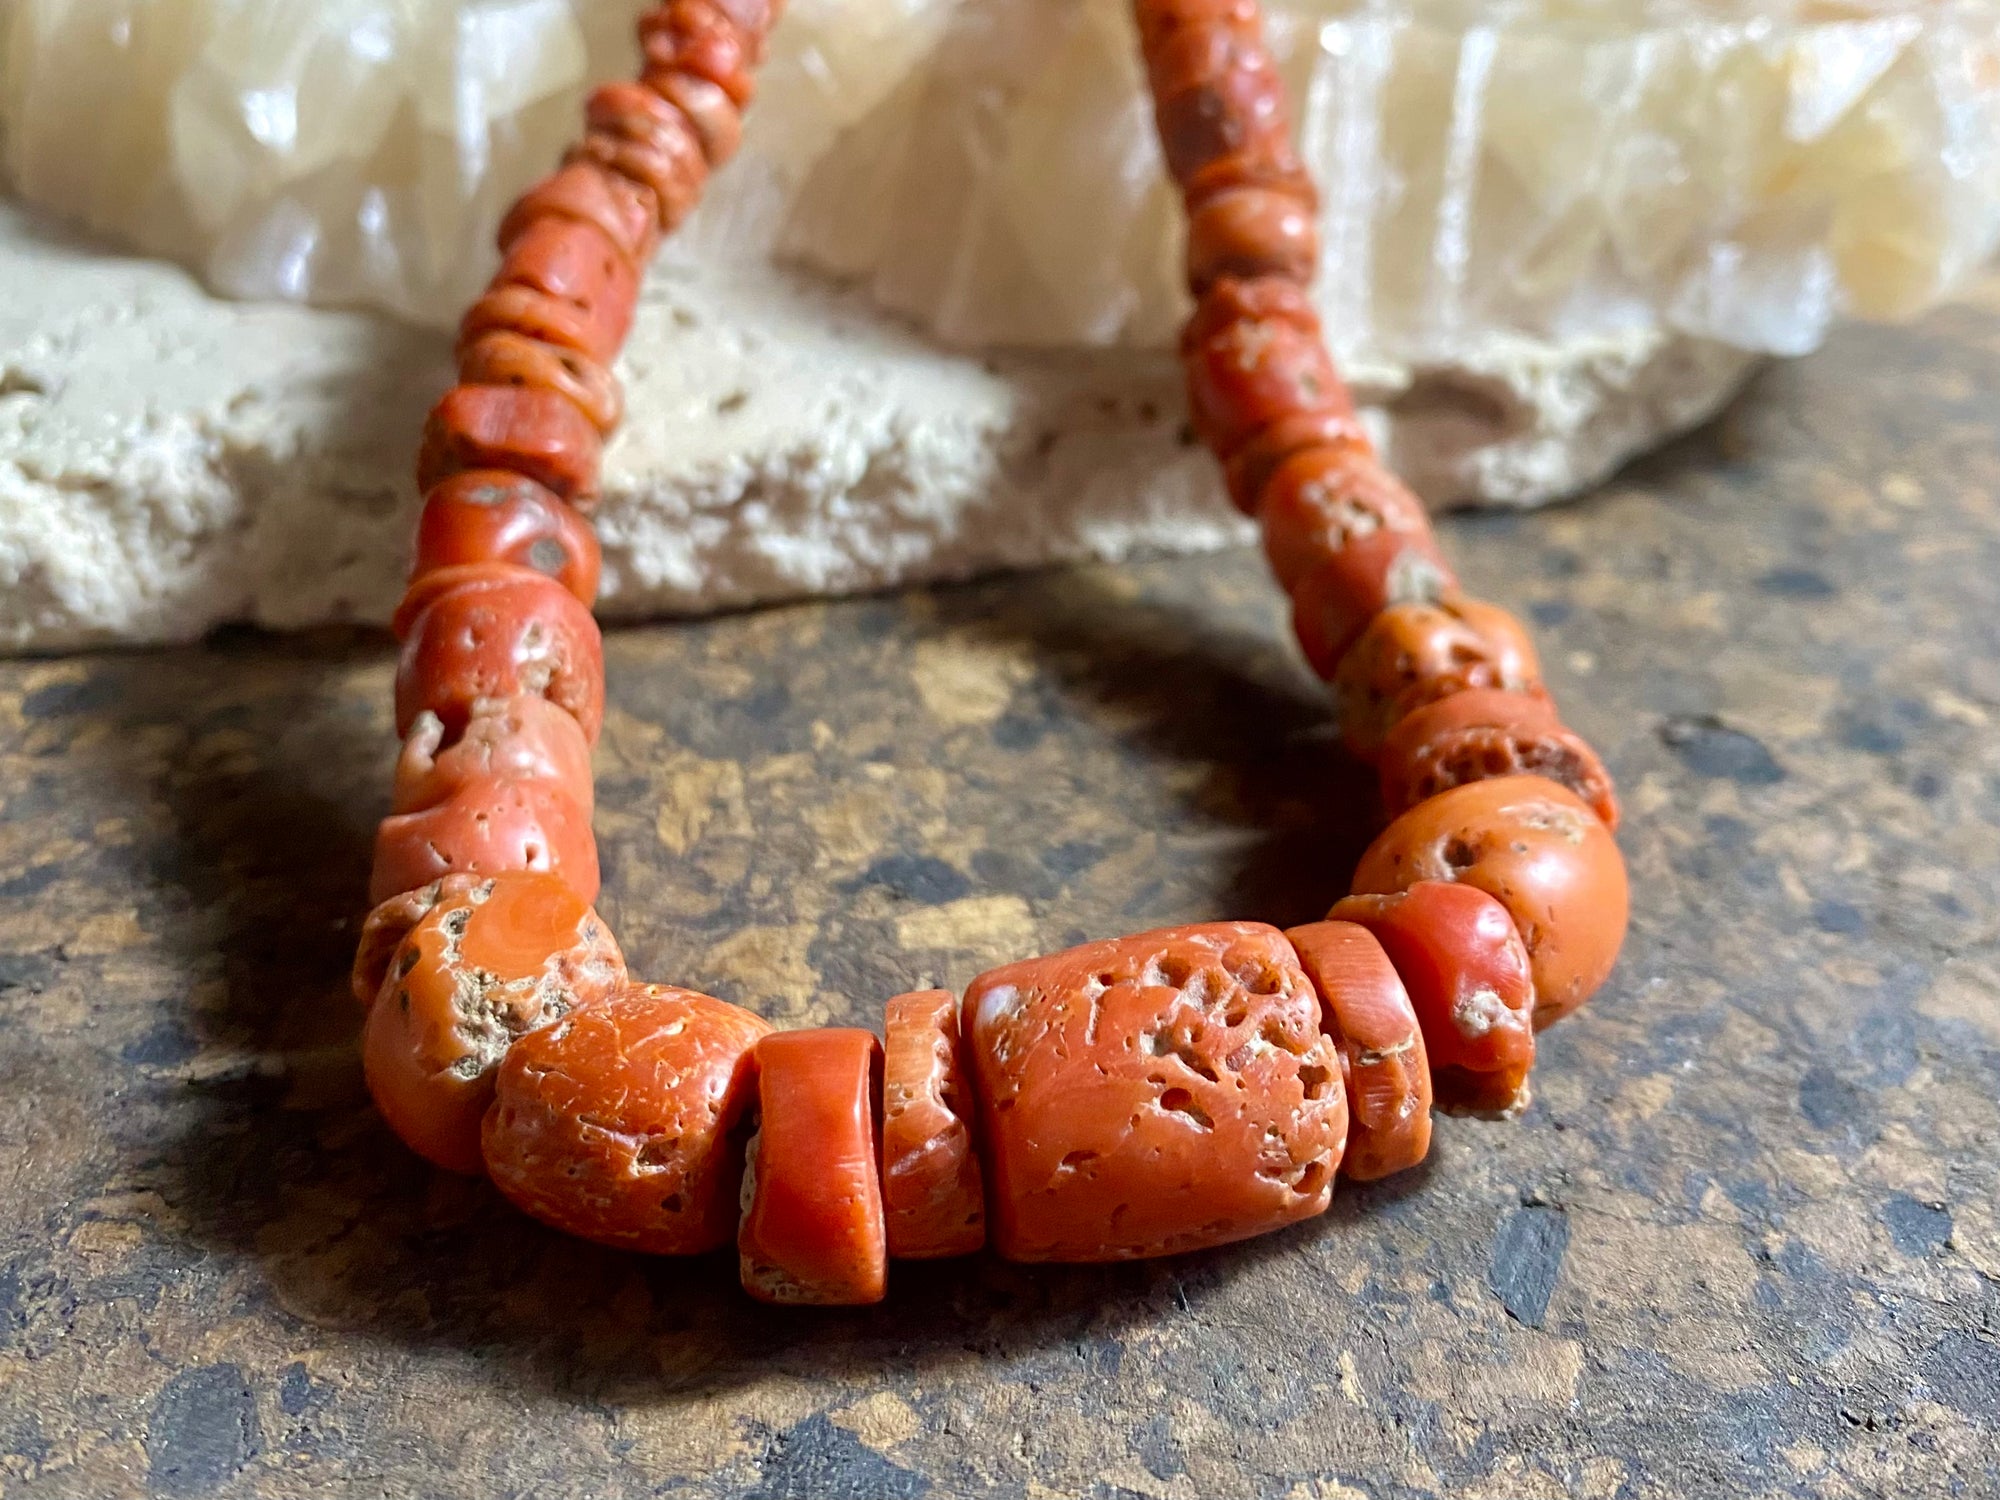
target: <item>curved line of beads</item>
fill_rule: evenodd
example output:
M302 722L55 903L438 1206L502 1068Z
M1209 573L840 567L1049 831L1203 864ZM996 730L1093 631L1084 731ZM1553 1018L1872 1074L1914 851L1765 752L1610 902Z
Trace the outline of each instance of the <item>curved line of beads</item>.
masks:
M668 0L640 20L645 74L591 95L585 140L505 218L501 269L460 330L461 382L432 412L418 466L426 503L410 590L399 612L398 730L406 736L355 969L369 1085L385 1118L418 1153L454 1171L485 1172L520 1209L564 1231L623 1248L677 1255L737 1242L746 1290L771 1302L864 1303L884 1295L888 1260L995 1250L1015 1260L1109 1260L1173 1253L1259 1234L1325 1210L1337 1173L1368 1180L1416 1165L1428 1151L1433 1106L1510 1115L1526 1104L1537 1030L1585 1001L1607 976L1625 932L1627 894L1610 779L1590 747L1559 722L1519 622L1460 593L1419 502L1376 458L1334 369L1304 285L1316 258L1313 189L1294 153L1255 0L1137 0L1136 15L1166 160L1188 203L1191 316L1180 342L1192 416L1239 505L1256 518L1308 662L1332 684L1344 740L1379 769L1390 822L1327 920L1289 931L1235 921L1157 930L1012 964L978 977L959 1000L940 990L891 999L884 1037L840 1028L777 1033L752 1013L704 994L634 982L592 902L598 885L588 757L604 708L600 640L589 614L599 563L588 524L601 447L623 407L610 363L630 323L644 264L734 146L771 10L759 0Z

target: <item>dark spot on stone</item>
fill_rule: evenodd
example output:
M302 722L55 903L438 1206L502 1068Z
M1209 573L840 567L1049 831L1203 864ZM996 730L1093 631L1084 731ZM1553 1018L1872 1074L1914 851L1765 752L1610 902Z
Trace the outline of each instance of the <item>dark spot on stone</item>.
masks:
M1502 1224L1494 1240L1487 1282L1510 1316L1527 1327L1541 1328L1571 1234L1566 1211L1559 1207L1534 1205L1516 1208Z
M1098 862L1103 856L1102 846L1089 841L1075 840L1055 845L1042 851L1042 863L1051 873L1066 879L1082 873Z
M307 1411L314 1402L316 1393L305 1364L295 1361L282 1372L279 1389L280 1408L287 1416L298 1416Z
M1570 619L1574 612L1573 605L1566 600L1536 600L1529 605L1529 614L1536 624L1548 628L1560 626Z
M140 1036L126 1044L119 1052L124 1062L154 1066L171 1066L185 1062L198 1054L200 1043L179 1022L170 1019L159 1021Z
M168 1382L155 1403L144 1435L150 1484L156 1492L173 1496L210 1494L260 1452L262 1438L253 1394L238 1365L224 1363L180 1371Z
M1846 748L1869 754L1892 755L1901 751L1906 743L1906 736L1898 728L1874 720L1855 718L1842 718L1837 731L1839 742Z
M53 683L25 695L22 700L22 715L31 719L49 719L85 713L113 705L120 695L122 685L114 673L93 673L82 680Z
M1553 579L1567 579L1577 577L1582 571L1582 560L1576 552L1564 550L1549 550L1543 552L1539 559L1541 571L1545 577Z
M1923 770L1912 776L1909 783L1912 793L1920 799L1933 800L1943 791L1943 783L1941 777L1933 771Z
M1765 593L1792 599L1822 599L1834 596L1838 591L1823 575L1809 569L1798 567L1780 567L1766 572L1755 580L1756 586Z
M1935 1398L1970 1417L1992 1421L2000 1418L2000 1342L1955 1329L1945 1332L1921 1363L1920 1372Z
M928 1493L929 1483L920 1475L900 1467L862 1444L854 1434L834 1424L825 1414L814 1414L777 1436L763 1459L759 1484L747 1493L745 1500L913 1500Z
M1769 785L1784 779L1785 773L1763 743L1748 733L1729 727L1713 715L1669 717L1659 728L1660 739L1693 771L1705 777L1730 779L1744 785Z
M991 727L990 735L995 745L1002 749L1013 751L1027 750L1039 743L1046 734L1047 724L1042 720L1014 714L1006 714Z
M1860 1090L1850 1081L1825 1065L1815 1065L1802 1076L1798 1088L1799 1110L1808 1122L1820 1129L1831 1129L1850 1124L1856 1119L1863 1101Z
M1860 931L1865 925L1864 915L1858 908L1844 901L1826 899L1815 902L1811 912L1812 920L1822 932L1846 934Z
M1881 1217L1898 1249L1908 1256L1924 1256L1930 1254L1949 1239L1953 1226L1952 1216L1945 1206L1925 1203L1905 1193L1891 1192L1881 1207Z
M1172 1436L1168 1417L1163 1413L1155 1416L1138 1430L1134 1444L1134 1448L1142 1464L1155 1478L1167 1480L1185 1473L1185 1458L1181 1446Z
M54 884L62 872L61 862L52 862L28 867L13 877L0 881L0 900L23 900L39 894Z
M941 859L928 855L896 854L877 861L864 872L857 884L885 886L899 896L929 904L942 903L958 899L970 893L971 884L965 875Z

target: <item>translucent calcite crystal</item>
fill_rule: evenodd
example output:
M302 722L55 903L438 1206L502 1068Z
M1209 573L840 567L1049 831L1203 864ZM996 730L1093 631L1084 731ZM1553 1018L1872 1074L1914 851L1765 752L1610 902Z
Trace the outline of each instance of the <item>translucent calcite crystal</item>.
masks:
M1811 348L1833 315L1902 316L1941 296L2000 240L2000 9L1942 4L1695 3L1691 0L1270 0L1268 26L1291 86L1302 147L1323 188L1320 295L1339 352L1362 366L1464 364L1499 341L1547 349L1681 337L1782 354ZM630 24L644 0L0 0L0 164L18 195L140 248L184 260L229 294L377 305L425 322L448 322L491 266L491 229L512 194L550 165L578 127L577 100L590 82L631 68ZM776 34L744 150L672 252L721 263L773 254L860 283L878 304L955 345L1164 345L1181 311L1178 210L1164 188L1124 0L796 0Z

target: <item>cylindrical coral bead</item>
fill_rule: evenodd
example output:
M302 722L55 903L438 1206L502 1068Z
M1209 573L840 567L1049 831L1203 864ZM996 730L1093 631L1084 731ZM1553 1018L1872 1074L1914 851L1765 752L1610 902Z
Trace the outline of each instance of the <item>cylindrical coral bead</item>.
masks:
M978 977L966 993L962 1018L979 1103L982 1150L986 1155L990 1241L1003 1257L1027 1261L1107 1261L1174 1253L1249 1237L1325 1210L1344 1144L1348 1122L1337 1053L1320 1029L1319 999L1282 934L1263 924L1237 922L1159 930L1008 965Z
M484 1160L494 1184L518 1208L552 1227L599 1243L656 1254L698 1254L728 1244L735 1226L743 1128L755 1097L753 1047L771 1028L753 1013L705 995L664 985L633 985L516 1043L501 1064L481 1137Z
M417 715L406 738L395 769L392 812L408 813L439 805L472 781L484 779L533 779L561 787L588 813L594 802L590 747L579 724L568 711L535 693L521 693L509 698L476 700L464 731L447 744L443 723L429 709Z
M1283 419L1319 413L1352 414L1351 398L1334 370L1320 335L1317 317L1297 285L1282 278L1268 277L1248 282L1225 278L1205 293L1182 338L1181 353L1193 426L1214 453L1225 462L1256 434Z
M1285 934L1320 996L1323 1025L1340 1050L1349 1114L1349 1135L1340 1175L1357 1180L1374 1180L1414 1166L1426 1157L1431 1137L1432 1082L1420 1024L1405 987L1380 943L1365 929L1348 922L1321 922L1287 930Z
M1316 674L1328 681L1336 681L1343 661L1359 639L1384 612L1402 605L1435 605L1456 591L1457 582L1429 530L1416 533L1378 529L1311 563L1293 589L1293 627L1303 655Z
M528 476L566 500L588 502L596 492L602 436L582 409L558 391L527 386L501 385L457 385L432 410L426 426L417 469L418 488L426 493L447 477L470 470L503 470Z
M574 403L606 438L615 430L623 416L623 395L618 380L605 365L578 351L509 330L495 329L460 347L458 354L460 380L466 384L528 386L554 391Z
M658 237L658 205L650 190L594 161L573 161L529 188L504 217L496 240L503 254L537 221L551 216L589 223L603 232L636 270L643 269L651 257Z
M973 1133L973 1102L961 1059L957 996L945 990L901 994L889 1001L885 1011L882 1170L888 1253L897 1258L932 1258L973 1253L985 1238L984 1192Z
M369 898L377 903L453 874L495 875L510 871L546 871L559 876L586 901L594 901L601 881L589 810L564 785L541 780L492 777L465 781L444 801L418 811L393 815L377 826Z
M1427 603L1397 603L1379 612L1341 658L1332 679L1343 738L1355 755L1372 760L1395 725L1409 713L1439 699L1471 688L1495 688L1513 692L1541 691L1540 665L1529 637L1517 619L1494 606L1458 595Z
M1481 890L1435 882L1422 882L1392 895L1354 895L1334 905L1328 920L1364 926L1383 947L1402 981L1421 1026L1436 1100L1447 1107L1499 1113L1519 1111L1529 1100L1527 1081L1534 1062L1533 985L1527 952L1506 908Z
M741 1282L750 1295L766 1302L853 1306L880 1301L886 1291L886 1231L880 1173L879 1121L882 1051L872 1033L856 1029L830 1028L771 1033L757 1044L759 1118L746 1157L738 1246Z
M439 1166L462 1173L480 1172L479 1125L493 1094L493 1072L513 1041L613 992L626 979L623 958L602 919L565 882L547 874L511 873L494 877L442 900L420 920L398 945L383 992L369 1012L363 1039L364 1073L378 1110L410 1147Z
M1629 890L1623 858L1607 827L1573 791L1543 777L1523 775L1466 783L1423 802L1396 818L1363 856L1353 882L1356 892L1398 892L1417 882L1452 881L1490 893L1511 913L1533 964L1538 1028L1559 1019L1586 1001L1609 976L1623 941L1629 917Z
M395 688L398 733L407 733L419 712L429 709L452 735L464 728L478 702L537 691L574 715L593 744L603 717L602 635L588 609L557 580L529 569L490 564L443 569L418 581L397 618L397 628L405 634Z
M1196 296L1223 277L1283 276L1303 283L1311 278L1318 253L1317 232L1310 205L1289 193L1267 187L1245 186L1209 194L1190 215L1187 255L1188 280Z
M486 563L509 563L553 577L587 606L594 600L600 573L600 547L587 521L550 491L523 476L497 470L474 470L447 478L428 494L418 527L413 581L447 567Z
M528 223L512 241L494 278L494 286L524 285L567 304L586 320L586 348L580 351L601 362L614 357L628 332L637 297L639 271L610 237L593 224L578 219L550 216Z
M1469 782L1521 774L1544 776L1576 793L1611 831L1617 828L1619 809L1612 781L1600 758L1584 740L1561 724L1553 703L1542 695L1475 688L1446 697L1406 716L1387 736L1378 759L1384 808L1392 818L1429 798Z

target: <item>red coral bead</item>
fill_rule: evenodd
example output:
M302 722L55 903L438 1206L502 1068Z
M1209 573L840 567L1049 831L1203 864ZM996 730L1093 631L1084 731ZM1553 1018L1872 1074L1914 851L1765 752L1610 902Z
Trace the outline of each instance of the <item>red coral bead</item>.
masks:
M418 488L427 494L441 481L468 470L505 470L531 478L566 500L587 502L595 496L603 437L580 406L554 390L512 385L459 385L450 390L432 411L426 425L417 471Z
M962 1062L957 997L948 991L934 990L900 995L888 1001L885 1014L882 1179L889 1255L900 1258L929 1258L969 1254L981 1248L985 1237L984 1197L979 1158L975 1148L971 1087Z
M483 1124L482 1149L487 1171L503 1196L533 1218L569 1234L614 1247L658 1254L699 1254L728 1244L735 1226L745 1127L755 1098L754 1047L771 1027L755 1014L712 997L666 985L633 985L516 1042L498 1068L494 1099Z
M886 1293L887 1257L885 1215L879 1171L882 1050L872 1033L857 1029L829 1028L770 1033L757 1043L759 1117L746 1157L738 1244L741 1282L751 1296L772 1303L851 1305L879 1302Z
M607 927L584 899L554 875L512 872L477 882L440 899L398 945L382 995L370 1010L363 1034L364 1074L378 1110L411 1148L440 1167L471 1174L481 1171L480 1125L494 1091L494 1070L514 1040L614 992L625 980L625 963Z
M601 881L589 812L564 786L537 780L483 778L463 784L447 800L420 811L390 816L377 827L369 900L378 903L454 874L496 875L510 871L548 871L561 877L584 901L594 901Z
M1023 1261L1108 1261L1175 1253L1257 1235L1326 1209L1348 1125L1337 1054L1321 1030L1318 996L1281 933L1263 924L1235 922L1159 930L1008 965L980 976L966 992L962 1020L979 1100L991 1241L1002 1256Z
M1436 1099L1447 1106L1492 1112L1510 1112L1525 1107L1536 1047L1532 1018L1535 995L1527 950L1505 906L1473 887L1426 881L1388 895L1353 895L1334 905L1328 919L1363 926L1376 938L1396 968L1421 1026Z
M478 702L537 692L571 713L594 744L603 717L602 635L588 609L557 580L528 569L490 563L445 569L419 579L397 616L397 628L406 634L397 671L395 695L398 733L407 734L420 711L431 710L452 736L464 729Z
M1431 1136L1432 1081L1421 1027L1406 989L1381 944L1364 928L1349 922L1322 922L1290 929L1285 934L1319 994L1324 1028L1340 1049L1351 1126L1340 1174L1356 1180L1374 1180L1414 1166L1426 1157Z
M452 476L428 493L419 524L412 578L418 579L444 568L477 563L507 563L548 575L559 582L587 607L595 598L600 572L600 547L588 522L551 492L527 478L500 470L476 470Z

